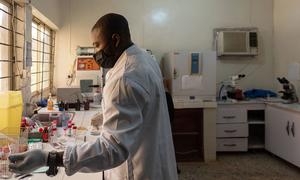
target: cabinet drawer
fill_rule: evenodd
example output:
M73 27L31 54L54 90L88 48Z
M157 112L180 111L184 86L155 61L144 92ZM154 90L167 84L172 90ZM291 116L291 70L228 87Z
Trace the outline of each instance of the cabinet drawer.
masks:
M240 123L236 124L217 124L217 137L248 137L248 124L246 123Z
M238 108L218 108L217 117L217 123L234 123L243 122L247 122L247 114L246 109Z
M172 128L173 132L202 132L203 128L203 109L175 109L174 117L174 121L172 124Z
M248 147L248 139L246 138L218 138L217 141L217 151L221 152L236 151L247 151Z

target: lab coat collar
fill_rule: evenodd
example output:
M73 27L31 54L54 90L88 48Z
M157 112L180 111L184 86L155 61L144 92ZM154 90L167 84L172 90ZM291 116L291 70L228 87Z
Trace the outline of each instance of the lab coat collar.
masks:
M115 64L114 67L107 72L106 79L107 81L110 78L114 71L118 69L120 67L118 66L122 66L123 63L126 63L124 62L126 57L131 55L137 52L138 49L136 45L134 44L132 45L123 52Z

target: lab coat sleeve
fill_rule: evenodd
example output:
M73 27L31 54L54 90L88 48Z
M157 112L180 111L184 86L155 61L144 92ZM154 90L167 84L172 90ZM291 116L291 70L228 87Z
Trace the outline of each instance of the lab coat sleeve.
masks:
M145 89L143 88L137 83L131 80L124 78L120 78L113 88L107 88L112 93L104 95L105 107L103 113L104 122L101 135L97 138L96 142L73 146L67 148L64 154L64 161L65 171L68 176L70 176L79 171L82 172L98 172L116 167L125 162L130 155L130 152L134 151L139 145L139 139L141 131L141 126L143 122L142 114L142 110L147 102L149 96Z

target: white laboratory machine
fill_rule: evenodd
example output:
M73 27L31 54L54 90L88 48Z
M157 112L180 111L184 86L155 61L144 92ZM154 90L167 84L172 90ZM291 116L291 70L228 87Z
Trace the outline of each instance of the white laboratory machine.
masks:
M93 57L94 56L78 56L77 58L76 71L75 82L74 86L80 87L81 91L82 94L85 99L89 99L93 100L95 104L100 104L102 95L101 95L103 84L102 70L99 66L95 61Z
M162 69L164 78L170 91L172 95L175 107L180 108L199 108L203 107L203 104L207 102L216 102L216 52L173 52L165 55L162 61Z

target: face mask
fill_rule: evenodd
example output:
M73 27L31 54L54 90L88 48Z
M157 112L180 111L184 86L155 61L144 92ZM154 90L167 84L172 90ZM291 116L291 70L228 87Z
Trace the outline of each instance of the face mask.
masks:
M113 53L111 46L110 44L108 48L107 48L110 53L109 54L104 51L106 48L103 49L99 51L94 54L94 58L99 65L103 68L112 68L115 64L118 59L117 57L116 59L115 53ZM109 50L110 47L110 52Z

